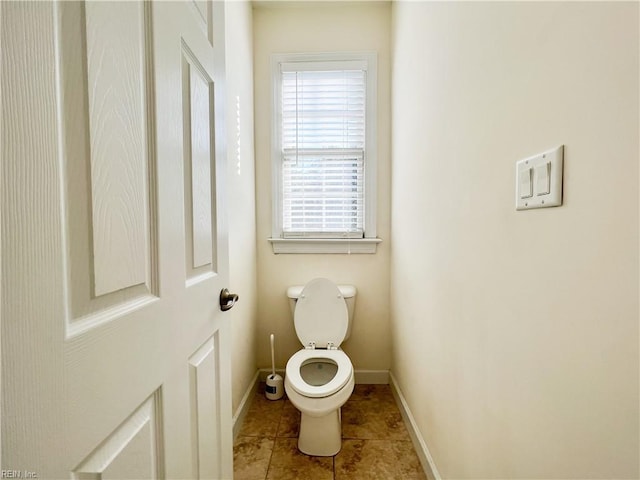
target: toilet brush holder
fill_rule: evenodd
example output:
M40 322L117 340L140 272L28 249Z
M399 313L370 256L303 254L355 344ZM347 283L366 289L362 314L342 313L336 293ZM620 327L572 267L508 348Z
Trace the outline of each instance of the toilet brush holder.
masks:
M278 374L270 374L267 378L266 383L265 392L267 399L272 400L278 400L282 398L284 393L284 385L282 376Z
M274 334L271 334L270 337L271 354L272 368L272 372L267 378L265 392L267 399L272 400L278 400L283 397L284 393L284 388L283 379L280 375L275 373L274 348Z

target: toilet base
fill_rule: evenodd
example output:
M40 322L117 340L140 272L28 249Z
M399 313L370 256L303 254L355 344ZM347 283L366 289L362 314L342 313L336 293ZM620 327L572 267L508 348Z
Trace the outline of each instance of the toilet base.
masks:
M301 412L301 419L299 436L298 441L298 449L303 453L313 456L332 456L337 454L341 448L341 416L340 407L338 409L320 417L313 417Z

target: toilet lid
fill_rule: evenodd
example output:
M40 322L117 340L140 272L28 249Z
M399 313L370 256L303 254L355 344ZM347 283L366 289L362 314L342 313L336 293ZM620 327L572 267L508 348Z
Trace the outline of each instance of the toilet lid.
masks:
M347 332L348 322L348 312L345 300L337 286L328 279L318 278L306 284L297 300L294 315L294 324L297 335L302 344L306 346L311 342L315 342L316 348L326 348L328 342L332 342L336 348L342 343Z
M301 395L311 398L320 398L329 396L335 393L346 385L353 374L353 366L348 356L341 350L316 350L304 349L299 351L291 357L287 363L285 377L293 389ZM301 367L306 360L331 361L337 365L337 371L334 377L330 381L323 385L316 386L308 384L302 377L301 372Z

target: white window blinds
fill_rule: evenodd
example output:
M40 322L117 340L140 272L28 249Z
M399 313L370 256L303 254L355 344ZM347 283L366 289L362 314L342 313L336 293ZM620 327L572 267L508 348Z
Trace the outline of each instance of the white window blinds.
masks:
M364 236L364 191L366 72L363 62L312 62L302 63L281 64L282 84L282 129L282 224L284 237L350 237L355 238Z

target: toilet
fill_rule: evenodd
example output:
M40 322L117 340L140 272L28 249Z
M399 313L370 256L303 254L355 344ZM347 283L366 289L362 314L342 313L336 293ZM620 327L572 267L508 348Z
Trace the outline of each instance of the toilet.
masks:
M341 408L351 395L355 384L353 366L348 356L338 347L350 336L356 292L356 287L346 285L338 286L326 278L317 278L302 286L290 287L287 292L293 314L296 333L304 348L295 353L287 362L284 385L288 399L301 413L301 418L298 447L301 452L314 456L333 456L341 450Z

